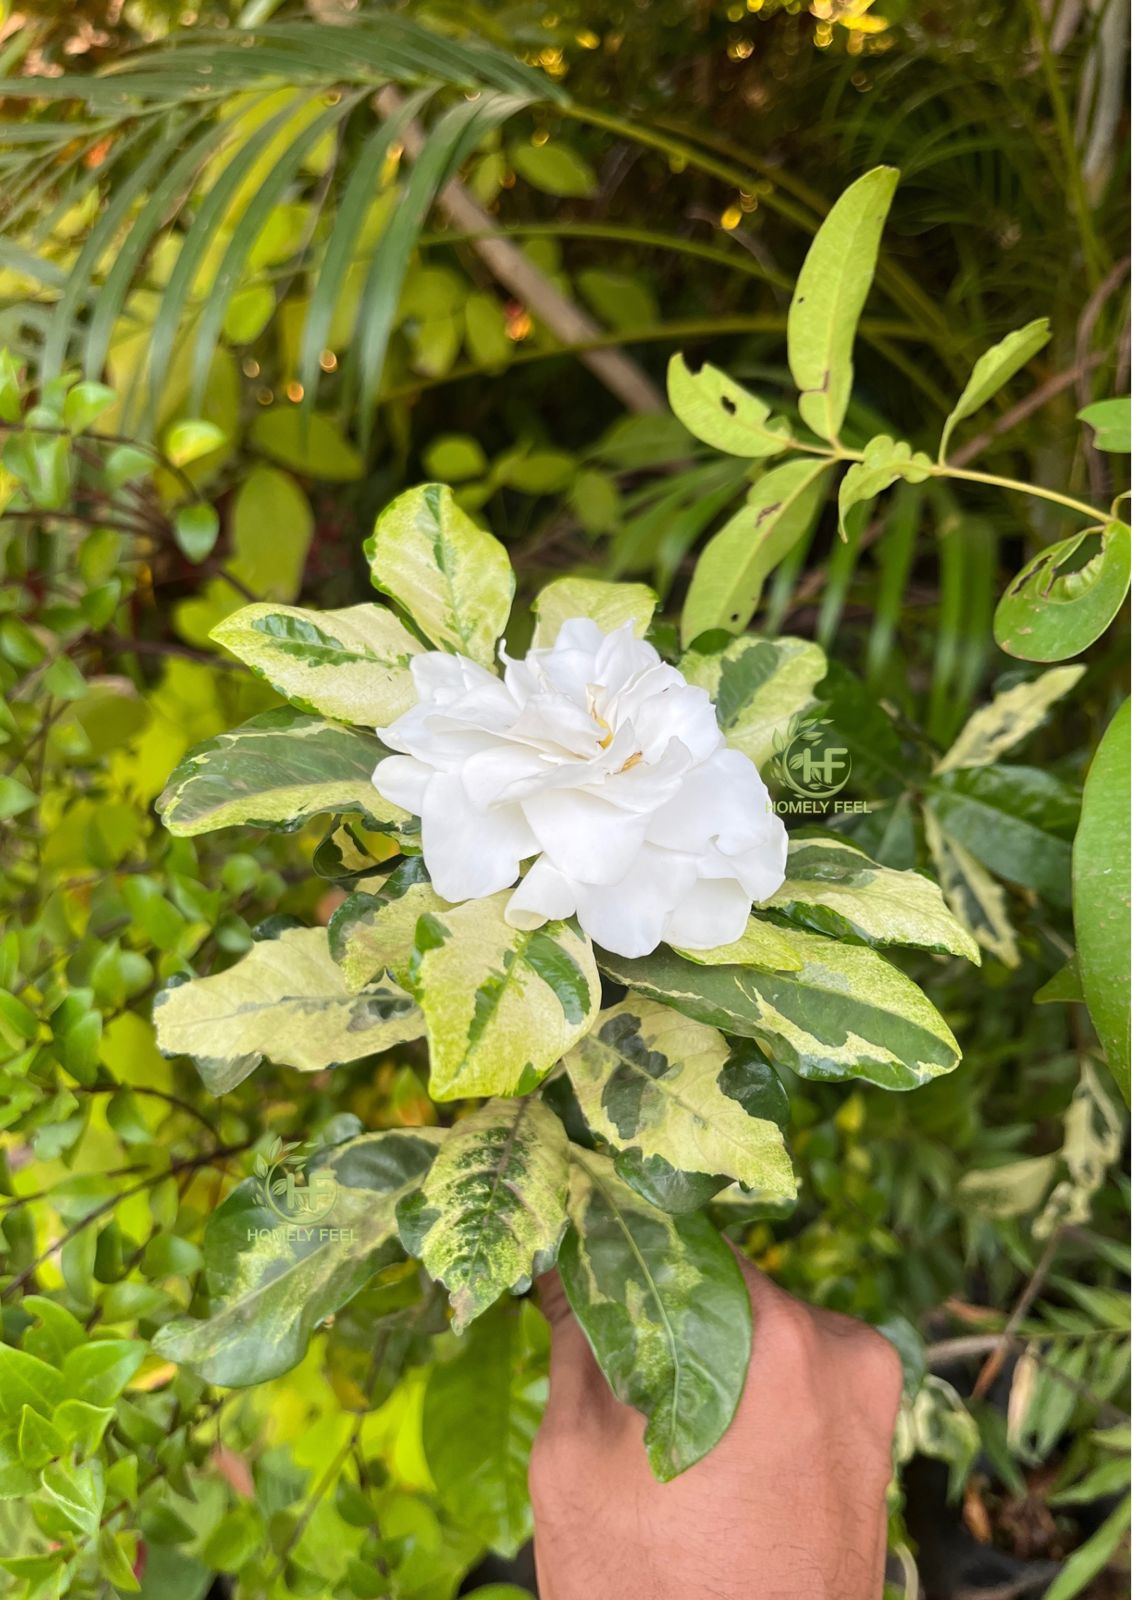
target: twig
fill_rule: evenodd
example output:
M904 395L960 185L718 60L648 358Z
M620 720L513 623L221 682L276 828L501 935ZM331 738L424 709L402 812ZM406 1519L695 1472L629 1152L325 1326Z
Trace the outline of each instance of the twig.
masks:
M443 186L436 201L441 212L458 228L471 232L482 230L486 235L470 245L496 278L564 343L575 344L601 337L602 329L571 301L510 241L493 233L493 219L456 178ZM633 413L654 413L666 410L664 398L643 370L620 349L593 349L580 355L581 362ZM415 118L406 124L400 140L409 158L416 159L425 145L426 134ZM388 118L403 106L402 96L392 85L384 87L376 97L379 114Z
M997 1343L988 1356L977 1378L972 1391L972 1398L977 1400L983 1397L1001 1370L1017 1331L1040 1292L1052 1268L1062 1241L1061 1230L1057 1229L1050 1237L1041 1256L1011 1313Z

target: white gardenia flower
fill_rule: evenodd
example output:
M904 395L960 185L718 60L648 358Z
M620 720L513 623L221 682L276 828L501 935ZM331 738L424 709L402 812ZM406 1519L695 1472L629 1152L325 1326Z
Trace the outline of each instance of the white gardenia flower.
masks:
M607 636L588 618L564 622L553 645L505 662L501 679L459 654L435 652L414 655L410 665L419 703L378 734L397 753L379 761L372 780L382 796L421 817L423 857L437 893L450 903L489 896L517 883L524 862L534 859L507 904L507 921L522 930L576 914L581 927L598 945L628 958L650 954L663 940L681 948L709 948L733 941L744 931L752 902L771 896L785 878L786 834L756 767L747 756L725 745L708 692L689 683L627 624Z

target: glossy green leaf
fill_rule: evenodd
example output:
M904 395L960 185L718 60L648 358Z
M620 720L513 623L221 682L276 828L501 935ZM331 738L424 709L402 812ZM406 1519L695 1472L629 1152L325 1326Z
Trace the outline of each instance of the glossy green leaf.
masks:
M422 647L387 608L372 603L319 612L288 606L258 604L246 606L214 627L210 636L247 664L285 698L302 710L355 725L386 726L417 702L408 665Z
M329 1209L308 1217L293 1195L268 1203L260 1178L248 1179L231 1192L209 1220L205 1236L206 1265L212 1308L207 1321L180 1319L160 1329L154 1346L163 1357L187 1365L210 1383L238 1386L260 1383L289 1370L302 1358L315 1327L347 1302L380 1267L400 1256L395 1215L397 1203L423 1179L443 1135L436 1129L416 1128L360 1135L315 1156L307 1167L307 1184L294 1193L333 1197ZM319 1190L311 1186L321 1174Z
M977 411L1049 342L1050 326L1048 317L1041 317L1012 332L985 352L976 362L962 394L946 420L941 438L939 456L945 460L952 432L957 424Z
M1041 725L1053 704L1074 688L1084 674L1085 667L1064 667L1054 669L1004 691L973 713L952 745L936 765L936 773L990 765Z
M1071 843L1080 800L1076 792L1046 770L1002 765L952 770L932 779L927 803L945 832L996 875L1040 893L1056 905L1069 904Z
M516 142L509 148L511 161L519 175L542 192L561 198L584 198L595 192L597 185L596 176L587 161L569 145L557 140L537 145Z
M365 546L374 584L404 608L434 645L461 653L485 666L494 666L495 645L506 624L516 581L504 546L475 524L455 503L449 488L429 484L404 492L381 513Z
M434 1099L447 1100L476 1095L527 1094L589 1028L600 1004L600 983L589 940L567 922L552 922L531 931L510 927L503 917L510 890L494 896L421 917L416 929L412 985L427 1022L430 1050L430 1091Z
M770 971L799 971L804 963L788 937L764 917L752 915L739 938L726 945L697 949L674 947L682 957L696 963L712 966L726 965L755 966Z
M816 838L789 842L785 883L763 905L805 928L836 938L872 946L905 945L961 956L976 963L980 960L977 944L946 904L939 886L915 870L896 870L878 864L845 840Z
M1084 541L1098 537L1098 531L1080 533L1047 548L1029 562L1009 584L993 617L995 638L1003 650L1024 660L1055 661L1080 654L1106 630L1124 603L1132 570L1132 530L1125 522L1111 521L1099 530L1099 548L1091 555Z
M707 690L715 704L717 719L728 743L746 754L761 769L774 753L776 735L785 731L794 716L814 703L814 689L826 674L827 664L823 651L811 641L789 638L763 639L744 637L729 644L721 653L710 653L694 650L685 654L678 665L689 682Z
M533 1528L527 1482L531 1447L547 1400L547 1329L530 1302L519 1305L501 1305L472 1325L452 1359L433 1368L428 1380L421 1423L424 1454L438 1494L449 1515L502 1555L513 1555L530 1538Z
M812 526L825 496L830 463L801 457L770 469L752 487L744 506L708 542L698 558L681 619L681 640L686 646L706 632L720 627L736 634L745 628L757 608L765 578Z
M894 168L880 166L866 173L842 193L827 215L811 245L798 277L788 316L787 337L790 370L800 392L799 411L804 421L823 439L836 440L848 406L853 380L852 352L858 321L872 282L883 228L899 176Z
M157 1043L163 1054L193 1056L208 1082L227 1081L234 1072L245 1077L263 1057L305 1071L316 1071L378 1052L421 1035L425 1023L409 995L393 984L374 984L355 994L346 988L341 970L330 955L324 928L291 928L274 938L257 941L234 965L212 976L193 979L162 991L153 1004Z
M275 406L256 415L252 420L249 431L251 442L267 456L301 475L331 482L350 482L362 477L365 466L363 455L347 437L334 416L320 412L301 412L296 406Z
M654 1475L666 1482L698 1461L717 1443L731 1422L743 1390L751 1348L751 1303L736 1257L706 1218L697 1214L672 1216L649 1204L618 1177L609 1158L573 1147L570 1198L571 1223L560 1252L560 1271L567 1296L614 1394L646 1415L645 1445Z
M450 1131L422 1187L400 1203L397 1218L405 1251L421 1260L431 1277L448 1288L456 1331L460 1331L503 1295L523 1293L537 1276L552 1267L565 1226L568 1173L566 1134L559 1119L539 1098L531 1096L523 1099L495 1099L458 1121Z
M1078 413L1079 420L1086 421L1094 430L1094 442L1097 449L1112 453L1128 453L1132 447L1132 398L1122 397L1093 403Z
M189 836L237 825L289 831L302 826L310 817L326 813L360 814L373 828L391 833L409 818L379 795L372 785L373 768L386 752L374 736L284 708L262 714L196 748L176 767L156 805L165 825L173 835Z
M227 566L234 576L260 599L286 602L294 599L300 590L314 528L314 515L306 494L290 473L261 463L245 474L233 498L230 525L233 554Z
M173 423L164 434L162 443L163 453L175 466L184 467L217 450L226 442L225 433L216 424L201 418L187 418Z
M706 363L696 372L690 371L681 353L671 357L667 376L668 398L674 414L694 436L719 450L742 457L761 458L781 453L789 445L789 427L784 419L772 417L768 406L719 369Z
M1079 826L1073 848L1073 907L1081 982L1090 1015L1104 1048L1109 1067L1127 1102L1130 1097L1129 1009L1130 1005L1129 876L1128 788L1130 764L1129 703L1127 699L1113 718L1095 754L1086 779Z
M800 972L772 973L749 967L704 967L662 949L636 961L602 953L602 969L617 981L728 1034L754 1039L772 1060L804 1076L829 1081L857 1077L890 1089L911 1089L955 1068L960 1049L944 1019L912 981L872 950L793 930L788 934L803 962Z
M673 1174L737 1180L771 1203L793 1200L797 1187L779 1125L773 1118L753 1114L745 1100L762 1064L750 1062L714 1029L686 1017L670 1007L632 995L600 1015L593 1029L566 1057L566 1068L592 1134L617 1154L615 1168L634 1188L640 1189L637 1174L647 1183L646 1196L658 1203Z
M531 605L537 620L531 648L547 648L552 646L563 623L576 618L590 618L604 633L610 633L627 623L632 623L635 636L644 637L657 605L657 596L651 588L642 583L615 583L580 577L567 577L553 580L539 591Z

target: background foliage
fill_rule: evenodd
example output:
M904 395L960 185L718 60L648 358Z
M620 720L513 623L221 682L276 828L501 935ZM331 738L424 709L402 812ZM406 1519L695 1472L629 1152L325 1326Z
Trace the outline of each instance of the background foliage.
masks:
M157 1327L203 1302L203 1223L235 1182L284 1149L436 1121L414 1046L310 1078L272 1067L215 1100L188 1064L159 1057L149 1021L154 991L172 975L222 970L271 915L327 921L338 892L317 874L321 830L170 839L151 811L169 770L189 747L278 702L207 637L247 600L346 605L368 593L361 548L377 510L404 484L440 477L507 542L524 598L564 571L652 582L677 620L696 551L743 500L748 463L697 445L666 410L662 372L673 350L708 357L768 398L787 390L783 337L792 283L821 216L844 184L881 161L903 170L858 346L851 442L891 428L929 452L976 357L1009 331L1048 315L1052 341L956 439L951 459L1106 505L1125 483L1074 417L1088 403L1127 391L1121 17L1116 6L696 5L469 8L242 7L26 6L5 21L1 341L14 353L1 377L4 723L3 1151L4 1334L0 1355L0 1509L10 1593L204 1595L218 1575L241 1595L451 1595L489 1548L511 1553L529 1534L524 1460L545 1390L545 1333L531 1305L497 1308L458 1340L417 1270L389 1265L315 1338L300 1365L249 1391L211 1387L152 1352ZM1070 975L1069 856L1085 772L1123 691L1124 620L1080 657L1086 671L1044 724L979 768L931 775L973 709L1032 674L995 647L991 615L1011 574L1072 527L1053 504L935 483L900 485L842 544L830 507L766 579L754 627L816 639L834 662L821 694L853 752L853 794L872 805L855 841L896 868L950 858L984 937L981 973L923 958L915 969L965 1047L957 1072L909 1096L793 1082L789 1136L802 1196L791 1216L731 1225L755 1260L804 1297L889 1325L923 1382L901 1423L906 1467L892 1526L895 1592L950 1595L1014 1581L1058 1595L1120 1593L1127 1482L1127 1183L1119 1167L1125 1122ZM509 642L531 628L520 604Z

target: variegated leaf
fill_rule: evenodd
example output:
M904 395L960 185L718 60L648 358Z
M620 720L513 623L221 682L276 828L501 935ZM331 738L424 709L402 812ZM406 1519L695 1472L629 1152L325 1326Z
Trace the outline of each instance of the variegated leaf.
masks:
M535 1096L520 1099L495 1099L455 1124L422 1187L406 1198L397 1212L401 1238L407 1252L420 1259L430 1275L448 1288L456 1331L460 1331L505 1293L520 1293L553 1264L566 1223L568 1172L566 1132L556 1115Z
M1033 679L1013 686L973 713L946 754L936 764L935 773L989 765L1040 726L1052 705L1074 687L1086 670L1083 665L1055 667Z
M291 928L272 939L261 940L226 971L164 989L153 1004L157 1044L165 1055L192 1055L210 1087L219 1093L245 1076L264 1058L308 1072L364 1057L421 1036L425 1020L410 996L393 984L373 985L355 994L347 988L341 970L330 955L325 928Z
M953 912L970 930L980 946L1009 968L1016 968L1021 960L1016 934L1008 913L1006 893L980 862L956 840L946 833L929 807L925 807L923 813L926 841L939 875L942 891Z
M911 1089L955 1068L960 1049L943 1018L916 984L872 950L792 930L788 934L804 964L798 973L771 973L750 967L699 967L664 949L642 959L629 960L602 952L603 969L614 979L729 1034L754 1038L771 1059L807 1077L825 1080L861 1078L889 1089Z
M823 651L813 642L793 638L763 639L744 637L736 640L719 654L686 653L679 666L689 682L706 689L716 705L717 720L729 744L743 752L761 768L773 754L775 734L786 730L791 718L814 702L814 688L826 674L827 664Z
M365 547L374 584L404 608L433 644L467 656L487 667L494 665L495 645L506 624L515 587L514 575L505 548L489 533L478 527L455 502L450 488L436 484L426 484L403 493L380 514Z
M409 983L416 927L422 913L446 913L454 909L434 892L421 857L410 857L370 891L360 887L334 912L329 925L330 952L341 968L346 986L356 993L386 972L401 986Z
M617 1176L610 1159L571 1146L570 1227L561 1246L559 1267L568 1299L616 1396L646 1415L645 1444L654 1475L666 1482L702 1458L722 1436L732 1420L744 1386L751 1346L751 1300L738 1261L711 1223L700 1214L671 1216L648 1203Z
M324 1215L304 1221L300 1210L291 1221L280 1201L270 1204L260 1179L245 1180L227 1197L210 1219L205 1232L205 1258L212 1309L206 1321L180 1319L161 1328L153 1343L162 1356L190 1367L209 1383L238 1386L260 1383L289 1370L302 1358L314 1328L348 1301L382 1265L401 1256L395 1217L397 1203L423 1179L444 1136L442 1130L419 1128L361 1135L315 1156L307 1167L308 1187L317 1175L333 1203Z
M581 617L592 619L603 632L610 633L630 621L637 637L644 637L657 605L657 594L643 583L619 583L580 577L565 577L551 581L538 594L532 604L537 620L531 648L552 647L563 622Z
M195 748L173 771L156 807L168 831L184 837L237 825L291 832L314 816L326 813L358 813L376 830L392 832L409 821L407 813L381 797L372 785L372 773L386 751L374 736L283 707L261 715Z
M971 934L950 910L937 884L914 870L894 870L876 863L855 847L840 839L820 838L789 842L785 883L762 905L807 928L837 938L876 946L907 945L959 956L978 963L981 955Z
M427 1024L430 1049L430 1092L437 1101L473 1096L524 1094L530 1092L564 1053L588 1030L600 1004L600 984L590 942L569 923L555 921L535 930L514 930L503 918L510 890L494 896L419 918L416 931L412 983Z
M772 971L799 971L803 961L787 936L766 919L752 915L739 939L728 944L704 949L688 949L676 947L678 954L695 963L708 966L729 965L756 966Z
M423 648L385 606L366 604L322 612L275 604L252 604L231 615L212 630L211 637L234 654L290 702L305 711L355 725L386 726L417 702L408 663Z
M647 1197L669 1209L685 1209L668 1203L673 1174L737 1180L772 1201L789 1200L797 1193L793 1170L777 1120L750 1110L763 1088L765 1104L784 1111L785 1097L779 1085L777 1097L762 1078L771 1070L740 1048L735 1054L721 1033L662 1004L633 995L600 1015L592 1031L568 1054L566 1067L590 1130L617 1153L617 1171L639 1190L638 1175L645 1182Z

